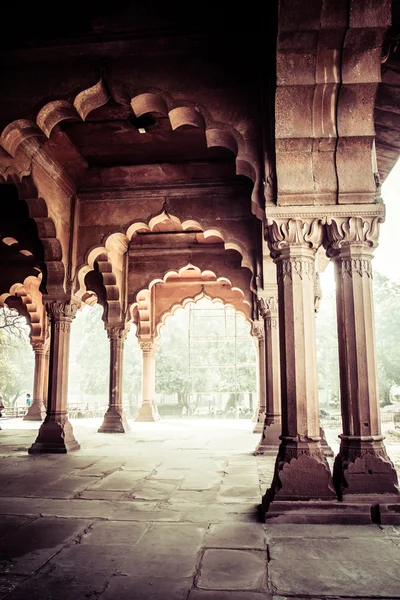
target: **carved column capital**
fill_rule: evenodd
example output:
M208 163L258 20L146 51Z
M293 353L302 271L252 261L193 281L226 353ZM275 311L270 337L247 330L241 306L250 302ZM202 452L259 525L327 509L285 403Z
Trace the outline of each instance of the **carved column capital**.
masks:
M276 296L262 297L258 300L260 314L264 318L271 316L276 315L278 311L278 299L277 294Z
M121 327L110 327L106 329L107 333L107 335L110 341L112 340L120 342L124 342L126 340L127 336L127 332L125 328Z
M79 307L77 303L70 301L64 301L54 300L52 301L46 301L45 306L46 306L46 310L50 320L54 320L56 321L63 320L71 323L75 316Z
M47 348L46 349L46 345L44 342L34 341L36 342L32 342L32 347L35 354L46 354Z
M149 341L139 341L141 350L145 353L150 353L155 351L156 347L156 345L154 341L153 341L147 340Z
M306 248L316 251L322 242L323 236L323 225L325 221L323 217L280 217L267 217L266 226L266 238L273 258L277 258L285 248Z
M371 252L377 247L379 236L379 225L383 221L383 217L379 216L368 217L362 216L331 216L327 218L326 227L326 238L324 243L328 256L333 258L338 255L340 251L350 246L358 246L362 248L364 252L369 250Z

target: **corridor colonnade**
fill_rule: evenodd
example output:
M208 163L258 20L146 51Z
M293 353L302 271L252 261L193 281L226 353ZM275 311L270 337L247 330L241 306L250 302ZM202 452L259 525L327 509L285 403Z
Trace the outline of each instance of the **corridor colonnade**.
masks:
M329 211L316 208L291 210L271 209L266 217L265 238L276 266L276 296L259 299L260 312L264 327L253 327L259 350L261 398L266 398L260 407L264 414L264 429L257 450L258 454L277 453L274 478L262 501L266 518L290 513L290 518L306 504L313 502L316 510L323 510L325 520L338 520L338 499L345 501L340 511L347 510L353 521L369 522L372 505L380 504L381 518L392 520L390 505L397 502L399 490L396 472L387 454L381 433L374 333L371 260L378 242L379 225L385 214L381 204L361 208L339 207ZM342 423L339 453L336 457L332 476L321 442L319 416L315 325L315 254L322 244L335 267ZM78 308L74 301L53 301L46 304L51 327L47 414L36 441L28 452L63 452L78 449L67 414L67 387L70 326ZM122 357L125 329L107 329L110 345L110 383L109 406L100 431L121 432L129 430L122 408ZM136 421L159 419L154 400L155 364L155 342L142 342L143 364L143 399ZM43 367L35 369L35 389L43 384Z

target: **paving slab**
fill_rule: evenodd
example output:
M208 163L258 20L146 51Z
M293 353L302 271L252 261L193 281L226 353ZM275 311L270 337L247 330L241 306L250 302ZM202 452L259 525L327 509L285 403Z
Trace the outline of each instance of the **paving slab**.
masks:
M172 524L158 523L152 523L132 550L126 549L125 559L121 567L122 572L132 576L151 576L155 574L159 577L163 576L171 578L194 577L198 557L203 544L206 527L195 524L179 523Z
M86 521L69 519L65 520L40 518L19 528L15 533L11 533L0 541L0 572L21 575L31 575L69 542L75 538L90 524Z
M311 539L307 538L302 540L301 545L302 551L306 560L311 561L312 559L328 561L335 557L340 557L341 560L356 560L368 559L371 555L371 539L361 537L351 539L347 538L337 539ZM299 540L287 539L283 542L275 539L269 543L269 551L271 560L286 561L296 560L299 555ZM396 563L400 566L400 548L390 539L386 539L382 537L373 541L373 552L377 559L381 561L390 561Z
M106 590L101 595L101 600L186 600L193 581L193 577L183 578L177 578L159 577L152 575L144 577L118 576L118 575L109 579Z
M19 576L7 574L3 574L5 575L0 575L0 600L2 600L7 597L9 593L25 581L26 581L26 576Z
M103 546L122 545L132 547L137 543L149 527L148 523L109 521L103 522L94 522L81 537L80 543L83 544Z
M142 482L137 482L136 486L133 486L133 490L125 495L125 498L130 498L140 500L145 500L149 501L156 500L160 501L168 499L177 488L177 483L167 483L160 481L146 481Z
M128 491L132 489L138 481L142 480L150 474L150 471L145 471L115 471L101 479L100 481L92 482L92 489L99 489L113 491Z
M100 518L114 520L127 520L134 519L136 512L149 512L156 507L156 503L140 502L115 502L95 500L73 499L68 501L58 500L47 500L40 507L40 513L44 516L71 517L80 518Z
M252 592L230 591L226 592L222 591L213 591L201 590L195 589L190 592L188 600L272 600L270 593L266 591L264 592Z
M257 523L230 523L229 525L223 524L211 524L208 530L204 542L206 547L227 548L241 548L266 549L266 533Z
M22 526L32 521L33 517L29 518L29 517L16 516L12 515L0 515L0 539L18 530Z
M364 561L350 560L340 561L333 552L330 560L308 560L304 552L302 560L272 560L269 564L270 581L273 590L279 595L300 596L336 596L354 598L388 598L393 600L400 597L400 573L399 564L389 560L383 561L376 558L371 563L371 551Z
M266 585L267 561L266 550L264 553L252 551L227 549L206 549L202 561L200 574L196 582L196 586L203 589L226 590L257 590Z

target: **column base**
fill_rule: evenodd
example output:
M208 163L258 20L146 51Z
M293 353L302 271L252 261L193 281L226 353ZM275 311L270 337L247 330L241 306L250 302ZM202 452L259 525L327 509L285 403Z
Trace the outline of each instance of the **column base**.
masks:
M399 485L396 471L393 464L387 455L382 436L374 436L352 437L342 435L340 450L335 460L333 474L333 480L339 498L345 498L349 495L382 494L400 495Z
M28 450L28 454L36 454L47 453L62 454L76 450L81 447L74 437L72 426L66 415L47 415L45 420L40 427L38 436L36 440Z
M120 411L113 407L111 407L106 411L103 422L98 431L100 433L121 433L130 432L131 428L127 420L125 415L122 410Z
M24 415L23 420L30 421L42 421L45 419L46 415L46 408L43 402L41 402L36 404L32 404L28 409L26 414Z
M283 438L279 450L275 466L275 471L271 488L267 490L262 502L264 511L268 512L273 502L312 501L331 501L336 500L336 496L329 467L319 442L306 439Z
M253 429L253 433L263 433L265 420L266 418L266 413L263 411L258 411L258 413L253 416L253 422L255 422L254 428Z
M155 404L145 403L140 406L139 411L137 415L134 420L136 422L154 422L160 420L161 418L158 412L157 406Z
M323 452L325 456L333 457L334 453L332 449L329 445L326 439L326 435L324 430L321 426L320 429L320 435L321 441L320 441Z
M340 502L337 500L320 501L316 500L308 501L277 501L272 502L266 511L263 504L260 508L262 520L271 524L277 523L310 524L351 524L366 525L374 522L372 518L371 507L367 504Z
M281 423L272 423L268 425L264 425L264 429L262 433L262 437L260 441L256 447L254 454L257 455L261 455L276 456L278 452L281 441L280 438L282 428Z

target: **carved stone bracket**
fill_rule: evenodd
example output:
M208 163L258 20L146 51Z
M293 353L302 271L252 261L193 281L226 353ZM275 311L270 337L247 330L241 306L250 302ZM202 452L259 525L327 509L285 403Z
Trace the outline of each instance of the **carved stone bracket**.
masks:
M264 338L264 325L263 321L259 320L252 322L252 324L251 335L258 340L263 340Z

